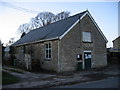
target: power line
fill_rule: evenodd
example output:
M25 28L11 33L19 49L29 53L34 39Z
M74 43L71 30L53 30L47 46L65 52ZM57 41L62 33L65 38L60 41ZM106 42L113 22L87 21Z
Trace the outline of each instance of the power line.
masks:
M22 11L35 14L38 14L40 12L32 10L20 7L14 5L8 4L10 3L2 2L0 0L0 3L2 3L2 5L7 7L11 8Z

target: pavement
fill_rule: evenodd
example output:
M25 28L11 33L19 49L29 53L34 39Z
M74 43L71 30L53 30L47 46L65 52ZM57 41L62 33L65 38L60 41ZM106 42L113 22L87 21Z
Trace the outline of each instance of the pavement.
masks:
M120 86L118 82L120 79L120 78L114 77L110 77L105 79L94 81L86 82L84 83L80 83L71 85L57 86L53 88L118 88Z
M107 78L110 77L118 77L118 67L115 65L111 65L113 66L110 66L98 69L85 70L72 72L58 73L48 73L36 72L38 73L26 71L19 69L18 69L11 67L5 66L1 69L4 69L2 70L9 73L19 78L20 78L20 82L14 84L4 85L3 84L2 88L46 88L58 86L63 85L69 85L77 83L81 83L90 81L94 81ZM14 70L21 72L21 73L11 71Z

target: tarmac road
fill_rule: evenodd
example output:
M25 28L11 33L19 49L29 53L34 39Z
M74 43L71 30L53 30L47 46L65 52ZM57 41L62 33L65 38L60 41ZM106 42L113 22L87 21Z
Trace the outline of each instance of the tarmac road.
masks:
M102 80L94 81L82 83L70 85L62 86L54 87L57 88L119 88L117 87L120 86L119 84L118 86L118 79L120 80L120 78L116 77L109 77L109 78Z

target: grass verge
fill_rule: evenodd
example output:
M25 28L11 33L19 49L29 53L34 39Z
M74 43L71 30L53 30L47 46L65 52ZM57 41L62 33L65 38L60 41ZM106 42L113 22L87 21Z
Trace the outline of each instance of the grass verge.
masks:
M10 69L4 68L5 70L13 72L19 73L23 74L23 72L18 70Z
M23 74L23 72L16 70L8 70L10 71Z
M19 82L19 79L18 78L14 76L9 74L9 73L2 71L2 85L12 84L15 83Z

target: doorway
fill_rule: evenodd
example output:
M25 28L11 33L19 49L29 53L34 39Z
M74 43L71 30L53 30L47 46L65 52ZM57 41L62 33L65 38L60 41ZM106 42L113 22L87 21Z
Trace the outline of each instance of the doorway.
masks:
M84 51L84 68L87 69L91 68L91 51Z

